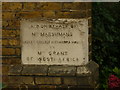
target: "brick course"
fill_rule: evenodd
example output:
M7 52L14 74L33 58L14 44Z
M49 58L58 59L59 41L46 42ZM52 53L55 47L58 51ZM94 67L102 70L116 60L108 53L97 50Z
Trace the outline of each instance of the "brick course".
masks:
M20 21L21 19L40 18L76 18L80 19L81 18L85 18L89 19L89 45L91 44L91 27L92 23L91 14L91 3L75 2L69 2L65 3L61 2L34 2L29 3L27 2L3 2L2 5L2 29L3 27L2 34L2 39L3 37L2 43L3 49L2 47L2 52L3 58L2 56L3 71L3 75L5 75L5 77L3 77L3 83L6 83L8 86L8 88L27 89L34 88L38 89L39 88L64 88L85 87L81 85L85 85L87 82L88 87L92 84L91 79L93 82L98 81L98 69L97 71L90 69L92 70L87 69L92 73L95 72L94 76L96 77L94 81L92 77L86 76L80 73L79 72L79 67L71 66L48 66L26 65L22 65L21 60L21 54L20 35ZM91 48L90 50L89 57L91 57ZM89 69L92 65L88 65ZM95 64L95 68L99 68ZM87 79L90 79L90 83L88 82L89 80ZM91 75L90 72L89 75ZM57 72L60 71L62 72Z

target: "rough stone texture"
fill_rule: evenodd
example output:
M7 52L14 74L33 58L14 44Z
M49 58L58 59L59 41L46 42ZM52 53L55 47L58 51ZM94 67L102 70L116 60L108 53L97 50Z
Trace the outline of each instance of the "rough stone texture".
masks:
M77 85L77 81L76 77L64 77L63 80L63 84L66 85Z
M36 84L47 84L45 85L49 84L47 85L51 84L54 85L54 84L58 85L56 84L61 84L61 78L59 77L37 77L35 78Z
M14 83L15 85L19 85L20 87L20 85L29 84L34 85L34 81L33 77L29 77L28 75L28 77L22 76L10 76L9 75L7 84L11 86L12 84L14 87Z
M34 65L27 65L29 66L25 65L23 66L22 75L47 75L48 66L44 66Z
M91 76L86 76L84 77L85 76L77 78L77 81L78 85L84 86L87 85L85 86L90 86L94 85L93 81Z
M75 76L76 70L76 68L72 66L50 66L49 68L48 75L51 76Z
M34 86L34 77L28 77L30 76L27 77L23 76L22 79L23 84L33 84Z
M87 69L88 67L90 71L94 74L94 71L95 73L97 69L97 72L99 67L98 64L93 61L88 61L90 62L86 65Z
M22 79L22 77L18 76L10 76L9 75L7 84L10 85L14 85L14 86L18 85L23 84Z
M85 65L83 66L77 67L77 76L88 76L92 73L91 72Z
M22 67L21 65L11 65L10 68L9 73L7 74L12 75L21 75Z

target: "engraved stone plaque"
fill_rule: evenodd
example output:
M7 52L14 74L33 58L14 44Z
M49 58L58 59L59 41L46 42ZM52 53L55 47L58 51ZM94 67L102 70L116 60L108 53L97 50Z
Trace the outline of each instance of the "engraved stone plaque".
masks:
M88 61L88 20L86 19L53 19L49 20L48 18L47 20L37 19L39 20L33 19L29 20L22 20L21 23L21 37L22 55L22 62L23 64L27 64L46 65L82 65L87 63Z

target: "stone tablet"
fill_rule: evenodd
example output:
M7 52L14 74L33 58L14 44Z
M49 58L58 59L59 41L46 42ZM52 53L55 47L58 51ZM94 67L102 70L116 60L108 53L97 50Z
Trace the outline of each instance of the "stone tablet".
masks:
M45 65L82 65L87 63L88 61L88 20L86 19L58 19L44 20L40 19L36 20L35 19L33 20L22 20L21 23L21 36L22 54L22 63L24 64L28 64Z

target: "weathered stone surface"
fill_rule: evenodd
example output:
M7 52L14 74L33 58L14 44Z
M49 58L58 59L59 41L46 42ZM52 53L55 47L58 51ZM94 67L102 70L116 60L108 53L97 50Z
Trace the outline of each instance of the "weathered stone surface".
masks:
M8 85L14 85L14 86L18 85L23 84L22 79L22 77L18 76L9 76L8 81Z
M43 65L45 66L33 65L27 65L23 66L22 76L23 75L47 75L48 66Z
M92 73L91 72L85 65L83 66L77 67L77 76L88 76Z
M48 75L51 76L74 76L76 72L76 67L70 66L50 66L49 68Z
M22 82L25 84L34 84L34 79L33 78L35 77L30 77L28 76L24 77L26 76L22 76Z
M21 75L22 67L23 69L22 65L12 65L10 66L9 75Z
M77 67L77 76L87 76L95 74L94 73L99 71L98 68L99 68L98 64L93 61L89 61L87 64L79 67ZM96 78L98 78L97 76Z
M61 84L61 78L59 77L37 77L35 78L36 84Z
M80 65L84 64L88 62L88 20L86 19L43 19L35 18L37 19L32 19L22 20L21 23L21 29L22 35L21 39L22 49L22 56L21 56L23 64L27 64L46 65ZM27 37L25 36L28 35ZM73 47L74 45L74 49Z
M84 86L87 85L85 86L90 86L94 85L93 82L94 84L92 77L90 76L85 76L77 78L77 84L79 85Z
M77 85L77 81L76 77L64 77L63 80L63 84L66 85Z
M8 79L8 85L18 85L29 84L33 85L34 84L34 80L33 77L26 76L28 77L22 76L9 76Z
M99 68L98 68L93 75L93 79L96 86L100 85L99 84Z
M95 71L98 70L99 66L99 65L93 61L89 61L87 65L85 66L93 73L97 72Z

